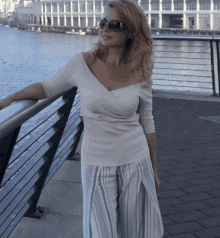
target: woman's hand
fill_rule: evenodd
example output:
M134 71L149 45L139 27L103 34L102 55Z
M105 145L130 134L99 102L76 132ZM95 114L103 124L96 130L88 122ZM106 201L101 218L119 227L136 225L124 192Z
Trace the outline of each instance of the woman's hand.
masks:
M159 180L156 169L154 169L154 174L155 182L156 192L160 191L159 190L160 184Z
M153 167L154 176L155 180L156 192L158 192L160 185L160 184L157 173L157 165L156 158L156 154L152 154L154 155L151 155L152 169Z
M0 110L1 110L11 105L12 101L10 97L7 97L1 100L0 101Z
M159 190L160 184L157 173L155 173L155 180L156 192L160 191Z

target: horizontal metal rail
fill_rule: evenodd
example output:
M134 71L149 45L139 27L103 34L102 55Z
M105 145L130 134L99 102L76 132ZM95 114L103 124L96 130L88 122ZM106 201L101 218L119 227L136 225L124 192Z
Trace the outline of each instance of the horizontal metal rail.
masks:
M220 88L220 82L219 46L220 36L190 35L174 35L166 34L164 35L152 35L153 43L153 51L155 60L152 77L153 82L152 89L154 90L188 92L194 92L214 96L219 96Z
M16 226L22 217L41 218L44 212L41 208L37 206L42 190L50 180L66 159L74 155L83 130L83 122L80 116L80 95L77 91L76 86L66 92L48 99L40 100L25 99L11 104L10 106L0 111L0 204L0 237L7 238ZM38 124L33 127L18 140L18 136L22 125L28 120L56 101L57 103L47 111L46 115ZM60 96L62 96L62 100L57 100Z

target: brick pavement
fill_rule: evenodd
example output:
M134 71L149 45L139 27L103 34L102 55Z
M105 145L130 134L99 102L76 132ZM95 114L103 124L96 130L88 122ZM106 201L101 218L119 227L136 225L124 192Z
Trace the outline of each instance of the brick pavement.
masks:
M177 99L169 98L153 97L153 112L155 124L156 137L158 173L160 184L160 189L158 193L158 198L164 225L164 238L172 237L173 238L220 238L220 123L215 123L207 120L199 119L199 117L220 116L220 102L201 101Z

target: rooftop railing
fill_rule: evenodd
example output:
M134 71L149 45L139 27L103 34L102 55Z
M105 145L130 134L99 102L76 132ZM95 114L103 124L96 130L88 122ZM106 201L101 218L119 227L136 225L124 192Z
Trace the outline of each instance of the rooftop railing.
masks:
M69 90L53 97L44 99L39 101L30 99L21 100L13 103L8 107L0 111L0 237L7 238L19 222L22 217L28 217L40 219L43 213L42 208L37 206L42 190L61 166L66 159L71 159L75 152L81 136L83 132L83 122L80 116L80 94L75 86ZM153 80L153 90L165 90L199 92L204 92L214 96L219 96L219 43L220 37L214 36L194 36L160 35L153 35L155 63L152 76ZM47 109L46 113L39 119L36 125L34 125L21 134L21 126L26 122L45 109Z

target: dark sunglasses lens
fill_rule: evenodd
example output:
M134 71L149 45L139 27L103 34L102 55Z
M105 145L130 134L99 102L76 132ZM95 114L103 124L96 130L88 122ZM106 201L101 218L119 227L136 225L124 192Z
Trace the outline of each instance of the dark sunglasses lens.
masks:
M100 28L103 29L104 28L106 24L105 20L101 19L100 22Z
M108 21L108 28L112 30L121 30L120 27L120 23L118 23L114 21L110 21L109 23ZM107 24L105 20L101 19L100 22L100 28L103 29Z
M120 29L119 23L118 25L116 22L115 22L109 22L109 29Z

